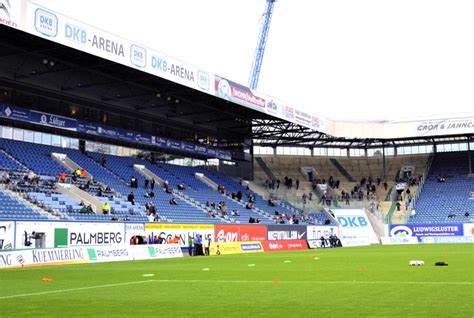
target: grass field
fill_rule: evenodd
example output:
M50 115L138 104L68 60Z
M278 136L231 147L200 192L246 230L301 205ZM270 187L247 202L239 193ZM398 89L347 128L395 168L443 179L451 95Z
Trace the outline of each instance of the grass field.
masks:
M61 317L126 317L225 317L470 317L474 317L474 245L453 245L380 246L287 252L160 260L29 268L0 271L0 317L56 316ZM425 266L411 267L408 262L415 259L424 260ZM434 267L436 260L449 263L448 267ZM53 282L43 282L42 278L52 278ZM156 275L142 277L145 273Z

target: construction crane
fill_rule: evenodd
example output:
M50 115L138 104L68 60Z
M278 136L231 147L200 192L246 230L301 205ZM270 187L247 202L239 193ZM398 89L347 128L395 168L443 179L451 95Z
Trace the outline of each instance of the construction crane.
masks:
M261 68L263 60L265 49L268 36L274 7L276 0L266 0L266 5L265 10L262 17L262 22L255 53L251 69L249 80L249 88L253 89L253 90L257 89L260 73Z

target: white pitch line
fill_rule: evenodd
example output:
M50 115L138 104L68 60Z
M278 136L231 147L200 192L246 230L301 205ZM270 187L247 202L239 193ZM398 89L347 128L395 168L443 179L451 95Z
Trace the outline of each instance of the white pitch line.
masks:
M49 291L34 293L23 294L4 296L0 296L0 299L6 299L24 297L42 295L56 293L60 293L74 291L79 291L93 289L102 288L113 287L131 285L138 284L155 282L155 280L146 280L144 281L139 281L123 283L93 286L67 289Z
M414 281L410 282L386 281L279 281L279 283L284 284L408 284L431 285L473 285L473 282L430 282ZM173 283L231 283L244 284L253 283L272 284L276 283L273 280L265 281L223 280L153 280L154 282Z
M258 284L277 284L273 281L260 281L238 280L146 280L144 281L139 281L123 283L102 285L86 287L49 291L34 293L23 294L4 296L0 296L0 299L7 299L25 297L43 295L48 294L69 292L103 288L122 286L149 283L204 283L247 284L257 283ZM279 281L278 284L390 284L423 285L473 285L473 282L430 282L414 281L410 282L384 281Z

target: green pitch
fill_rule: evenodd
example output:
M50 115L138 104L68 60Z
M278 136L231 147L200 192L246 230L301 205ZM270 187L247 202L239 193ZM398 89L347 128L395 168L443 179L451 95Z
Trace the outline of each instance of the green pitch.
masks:
M457 317L474 317L474 245L454 245L381 246L304 251L174 259L17 269L0 271L0 317L39 317L46 316L69 317L228 317ZM408 265L410 260L424 260L425 266L413 267ZM434 267L435 261L445 261L450 265L446 267ZM52 282L43 282L42 278L52 278Z

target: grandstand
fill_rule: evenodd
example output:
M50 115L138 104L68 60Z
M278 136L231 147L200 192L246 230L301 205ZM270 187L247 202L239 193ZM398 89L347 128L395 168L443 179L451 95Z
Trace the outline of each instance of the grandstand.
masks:
M455 124L469 128L451 134L435 133L412 136L400 135L358 138L331 133L324 124L313 118L313 126L296 122L296 117L264 112L247 107L229 107L235 100L224 100L190 85L184 86L135 68L108 62L104 59L9 27L0 26L2 32L0 94L1 109L0 168L3 172L2 200L8 208L0 214L4 220L31 219L110 221L112 216L128 222L144 222L151 219L147 207L151 202L156 208L156 223L175 223L241 224L256 221L267 224L278 222L305 224L336 224L330 209L341 207L364 208L382 223L430 223L471 222L473 213L472 142L473 133L468 124ZM71 176L77 168L86 170L87 177L59 182L58 178L63 171ZM155 179L156 185L152 198L144 182ZM81 213L83 200L91 203L93 213ZM112 215L102 215L102 205L110 202ZM138 187L130 187L130 178L137 179ZM436 181L439 175L446 176L446 183ZM290 187L284 184L285 178L294 181ZM134 196L134 205L127 199L131 192ZM254 201L252 207L246 208L249 199ZM178 205L169 205L170 199L175 199ZM225 212L216 206L225 205ZM352 123L345 129L355 128Z
M3 172L5 202L18 202L22 216L34 219L39 216L55 220L78 220L111 221L112 217L129 222L188 223L241 224L257 221L265 225L280 222L304 224L337 224L330 210L336 208L364 208L382 224L471 222L473 213L472 176L473 121L471 117L432 118L401 121L371 122L336 121L296 107L181 61L162 56L159 52L77 21L67 27L83 25L74 32L90 30L81 35L98 36L112 47L88 46L58 26L36 25L42 21L70 21L75 19L46 11L28 0L7 9L8 19L2 17L0 55L0 168ZM156 66L158 60L164 60L175 72L169 72ZM10 210L0 213L2 219L13 220L17 214ZM86 175L76 180L70 177L76 169L85 169ZM40 17L29 24L26 7ZM102 204L110 203L112 215L102 213ZM149 184L154 179L157 185L150 197ZM92 213L81 213L85 204L91 206ZM57 180L63 171L68 174L67 180ZM139 187L131 187L131 178L136 179ZM150 203L156 208L156 213L149 213ZM438 182L439 175L445 177L446 182Z

